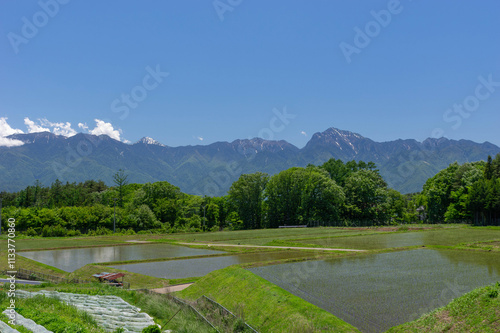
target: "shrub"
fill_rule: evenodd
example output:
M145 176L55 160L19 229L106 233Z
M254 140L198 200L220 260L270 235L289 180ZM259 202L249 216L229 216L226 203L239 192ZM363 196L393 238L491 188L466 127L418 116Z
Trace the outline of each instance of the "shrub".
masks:
M81 234L82 233L78 230L70 230L67 232L67 236L69 237L80 236Z
M38 234L34 228L30 227L29 227L27 231L24 233L28 236L33 237L38 235Z
M47 225L45 225L42 230L42 237L50 237L50 227Z
M68 230L60 225L52 226L45 225L42 230L42 236L45 237L63 237L67 235Z
M59 224L53 227L52 228L52 236L55 237L63 237L67 235L68 230Z
M123 230L123 234L126 235L134 235L137 233L131 228L127 229L129 230Z
M246 330L246 326L244 321L240 318L239 318L234 322L233 327L233 332L245 332Z
M490 298L494 298L498 297L498 291L496 290L490 290L487 295Z
M110 230L104 227L100 226L96 229L95 234L96 235L111 235L113 232Z
M156 325L150 325L142 330L142 333L161 333L161 329Z
M402 225L404 226L400 226L397 230L398 231L404 231L402 232L407 231L409 230L409 227L406 225Z

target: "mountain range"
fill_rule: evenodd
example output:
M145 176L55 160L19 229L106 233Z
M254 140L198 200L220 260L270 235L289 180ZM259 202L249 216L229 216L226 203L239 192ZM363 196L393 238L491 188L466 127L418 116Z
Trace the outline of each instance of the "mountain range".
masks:
M113 175L120 169L124 169L131 183L166 181L179 187L184 192L192 194L216 196L225 194L231 185L242 173L265 172L272 175L293 166L320 165L332 157L343 161L356 160L371 161L375 163L389 186L403 193L419 192L427 179L455 161L461 163L483 160L500 152L500 147L488 142L478 143L467 140L454 140L429 138L421 142L412 139L383 142L376 142L359 134L334 128L330 128L323 132L315 133L306 145L300 149L285 141L274 141L258 138L191 146L170 147L146 137L133 144L127 144L113 139L105 135L97 136L81 133L68 138L47 132L10 135L11 139L21 140L25 144L15 147L0 147L0 191L17 191L39 180L47 186L57 179L63 182L78 182L90 179L102 180L109 185L113 185Z

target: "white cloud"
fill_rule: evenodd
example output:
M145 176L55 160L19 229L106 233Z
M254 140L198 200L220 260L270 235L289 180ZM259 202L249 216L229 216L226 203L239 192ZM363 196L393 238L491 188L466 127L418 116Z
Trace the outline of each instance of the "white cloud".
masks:
M88 129L88 127L86 123L78 123L78 127L82 129L83 130L87 131Z
M51 132L57 135L61 135L67 137L75 136L78 132L72 128L70 122L51 122L45 118L34 121L25 116L24 123L28 129L28 133ZM130 141L120 137L122 133L120 129L114 129L112 124L99 119L94 119L96 123L95 129L89 129L86 123L78 123L78 128L82 129L82 131L95 135L106 135L116 140L126 143L130 143ZM24 144L21 140L14 140L6 138L8 136L17 133L25 133L19 129L13 129L7 122L7 117L0 117L0 146L18 146Z
M77 133L71 126L71 122L51 122L45 118L41 119L38 119L38 124L26 117L24 118L24 122L28 128L28 132L30 133L47 132L51 132L57 135L61 135L66 137L70 137L76 135Z
M0 146L9 147L21 146L25 143L19 140L13 139L12 139L4 137L0 137Z
M40 123L45 126L51 127L53 128L52 132L57 135L61 135L66 137L70 137L75 135L78 133L73 129L71 127L71 123L68 122L64 123L63 122L59 123L52 123L45 118L41 120L40 119Z
M121 141L120 134L121 136L120 130L115 130L112 125L111 123L108 123L102 120L96 119L94 119L96 123L96 127L92 130L89 130L89 133L95 135L107 135L112 138L116 140Z
M199 140L199 141L203 141L205 139L203 137L199 136L195 138Z
M307 133L305 131L301 131L300 133L305 136L307 136Z
M0 146L5 146L10 147L23 145L24 143L22 141L8 138L6 137L13 134L17 134L24 133L22 130L18 129L13 129L7 122L8 118L4 117L0 117Z
M0 117L0 135L1 137L5 137L14 134L20 134L24 133L22 130L18 129L13 129L7 122L8 117Z
M25 125L28 127L28 133L51 132L50 131L50 129L42 127L42 126L35 124L35 122L31 120L27 117L25 117L24 120Z

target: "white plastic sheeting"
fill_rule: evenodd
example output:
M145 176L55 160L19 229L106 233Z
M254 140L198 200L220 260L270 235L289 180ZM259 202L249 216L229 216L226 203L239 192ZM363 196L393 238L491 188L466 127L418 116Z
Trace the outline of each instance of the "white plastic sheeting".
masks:
M16 325L19 325L24 327L34 333L53 333L53 332L46 329L42 326L37 324L32 320L24 317L18 313L16 311ZM9 311L5 310L3 313L7 315Z
M141 332L144 328L155 324L153 318L146 313L140 312L140 308L131 305L119 297L111 295L91 295L67 293L63 293L55 291L49 291L29 292L18 290L15 295L20 298L29 297L33 297L37 295L44 295L47 297L56 298L81 310L88 312L98 323L102 327L106 330L111 332L120 327L121 327L127 332Z
M3 333L18 333L20 332L13 328L12 328L6 323L0 320L0 332Z

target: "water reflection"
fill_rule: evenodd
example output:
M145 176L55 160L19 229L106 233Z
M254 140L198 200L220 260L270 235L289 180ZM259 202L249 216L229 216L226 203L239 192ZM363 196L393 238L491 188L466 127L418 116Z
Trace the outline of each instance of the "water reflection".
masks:
M490 276L500 276L500 264L499 260L500 258L498 253L491 252L487 252L465 251L439 251L439 254L446 258L456 269L461 269L459 268L465 265L469 267L476 266L475 269L486 270Z
M393 326L418 318L422 314L449 303L453 299L471 290L500 280L500 254L495 254L480 252L470 252L420 249L416 250L317 261L315 266L298 263L252 268L251 271L304 299L326 310L357 327L364 332L382 332Z
M142 263L122 265L116 265L112 267L128 271L156 277L172 279L178 278L197 277L203 276L215 270L221 269L235 264L239 264L292 258L310 256L311 254L306 252L290 251L273 252L246 254L241 254L229 256L205 258L167 261L150 263Z
M437 230L417 231L401 233L392 233L378 234L350 237L334 237L312 240L303 240L304 243L317 244L323 246L335 248L366 249L375 249L427 245L443 245L450 246L465 242L491 240L500 238L500 230L470 229L466 230L459 228L457 229L447 229Z
M168 258L225 253L221 251L217 251L191 248L166 244L141 244L137 245L103 247L40 251L24 252L19 252L18 254L25 257L51 266L56 267L68 272L71 272L87 264L92 263L132 260L163 258Z

